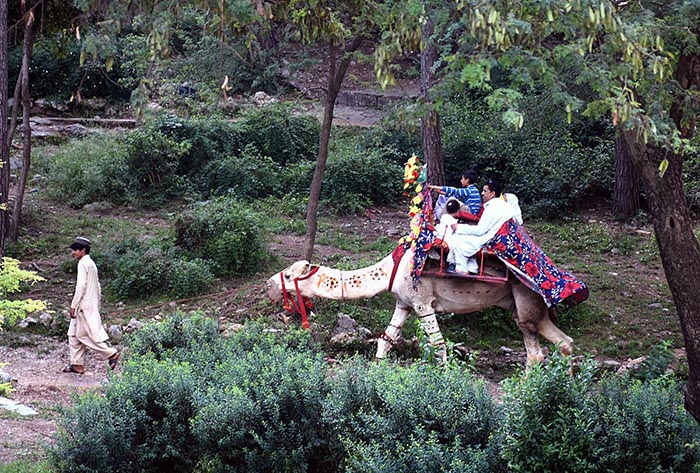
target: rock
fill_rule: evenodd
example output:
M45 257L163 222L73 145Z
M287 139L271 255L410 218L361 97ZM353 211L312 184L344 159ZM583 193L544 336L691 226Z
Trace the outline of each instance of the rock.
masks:
M0 370L0 383L8 383L12 381L12 378L10 374L4 371Z
M21 328L27 328L31 326L35 326L38 322L37 318L31 317L27 317L17 325Z
M35 415L39 413L29 407L12 400L0 396L0 408L2 408L16 413L20 415Z
M53 315L48 312L42 312L39 316L39 323L47 327L50 327L53 321Z
M107 332L112 342L118 343L122 340L124 332L123 331L122 327L119 325L112 325L108 327Z
M129 322L124 329L125 334L126 333L131 333L141 329L143 327L143 323L133 318L132 318Z
M108 213L112 211L114 207L110 202L92 202L94 203L87 204L83 206L83 210L92 213L100 214L104 214Z
M277 102L277 99L274 98L261 91L259 91L254 94L253 101L254 101L256 105L264 105Z
M339 313L336 326L331 334L331 337L329 343L332 346L344 346L352 344L358 341L359 337L365 339L371 336L371 332L367 329L358 325L357 322L346 314Z

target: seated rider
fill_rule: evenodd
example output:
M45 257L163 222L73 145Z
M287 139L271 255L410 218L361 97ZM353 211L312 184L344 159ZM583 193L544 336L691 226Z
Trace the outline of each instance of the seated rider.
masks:
M478 265L473 257L483 246L493 238L503 223L516 216L514 208L501 198L501 185L497 181L489 180L484 184L481 195L484 202L484 210L477 225L453 223L449 225L448 233L452 230L452 234L445 239L449 246L448 263L455 263L455 270L459 272L478 272Z
M477 178L476 170L466 170L461 177L461 181L462 188L458 188L447 186L442 186L428 185L429 188L447 197L454 197L465 203L471 213L475 215L479 213L481 208L481 200L478 189L475 185ZM442 213L443 198L439 198L436 207L436 217L440 217Z

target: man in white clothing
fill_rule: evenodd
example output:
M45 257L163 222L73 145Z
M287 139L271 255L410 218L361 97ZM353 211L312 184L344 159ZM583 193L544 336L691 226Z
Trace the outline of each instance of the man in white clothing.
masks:
M68 333L70 356L70 364L61 371L68 373L84 373L83 363L86 350L89 348L103 355L108 361L109 366L113 371L121 354L106 343L108 336L103 327L99 311L100 307L101 289L98 278L98 271L96 265L89 255L91 243L86 237L77 237L70 246L72 258L78 260L76 290L71 303L70 312L71 318Z
M484 205L484 209L478 224L474 225L464 224L452 224L451 228L454 233L449 240L450 250L447 261L454 264L457 272L478 272L478 266L473 256L489 241L493 238L503 223L516 216L513 206L501 199L501 185L497 181L489 180L483 186L481 194Z

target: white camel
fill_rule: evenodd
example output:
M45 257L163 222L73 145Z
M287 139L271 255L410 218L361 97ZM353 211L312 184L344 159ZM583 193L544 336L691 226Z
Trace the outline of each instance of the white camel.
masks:
M541 296L525 286L516 278L511 275L506 282L485 282L470 278L448 277L437 277L424 274L415 289L410 272L410 263L414 256L409 248L395 269L394 258L390 254L375 265L355 270L345 271L322 266L313 266L306 260L297 261L286 269L272 276L267 282L267 291L271 301L280 302L285 294L298 292L298 296L339 300L368 298L387 291L391 292L397 301L391 321L383 334L379 337L376 358L384 359L400 334L401 329L411 311L415 312L430 342L442 358L446 358L445 342L439 328L436 314L447 313L467 314L496 306L512 311L514 320L523 333L528 365L540 362L545 358L538 339L538 333L554 344L565 354L572 354L573 340L559 329L550 318L549 310ZM499 260L489 262L489 266L502 265Z

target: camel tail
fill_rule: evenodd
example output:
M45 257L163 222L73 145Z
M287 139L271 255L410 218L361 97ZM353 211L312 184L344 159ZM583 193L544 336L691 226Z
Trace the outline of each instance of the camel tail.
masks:
M550 307L548 310L548 314L551 321L556 325L558 324L558 315L556 310L554 307Z

